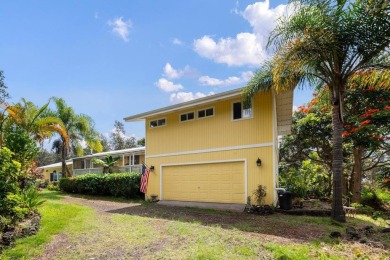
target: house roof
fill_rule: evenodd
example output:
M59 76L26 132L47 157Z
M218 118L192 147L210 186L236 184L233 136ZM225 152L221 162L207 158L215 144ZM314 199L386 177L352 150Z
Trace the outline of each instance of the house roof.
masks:
M242 92L243 88L239 88L233 90L220 93L189 101L165 107L138 114L124 118L125 122L142 121L148 118L157 116L172 112L186 109L226 99L234 97L240 97ZM278 130L278 135L283 135L291 133L293 98L293 91L287 91L285 92L277 93L275 97L276 105L277 122Z
M234 90L212 95L197 99L189 101L158 109L131 116L124 118L125 122L140 121L144 120L147 118L176 111L185 109L221 100L226 99L232 97L237 97L241 95L242 89L243 88L239 88Z
M39 167L37 168L40 169L44 169L51 168L60 167L62 166L62 162L60 162L52 164ZM72 165L73 163L71 159L66 161L66 165Z
M90 154L92 155L87 155L79 157L73 158L73 160L77 159L88 158L97 157L107 155L117 155L130 153L134 153L141 152L145 151L145 147L144 146L142 147L138 147L125 149L112 151L98 153Z

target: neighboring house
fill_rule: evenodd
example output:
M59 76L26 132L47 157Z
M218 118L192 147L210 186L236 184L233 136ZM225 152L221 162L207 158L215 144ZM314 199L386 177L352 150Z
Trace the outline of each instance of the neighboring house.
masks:
M117 157L121 158L116 162L114 169L113 167L113 172L137 172L141 173L142 164L145 160L145 147L135 147L137 148L132 148L120 150L98 153L87 155L81 157L73 158L73 175L76 176L81 174L92 173L103 173L103 166L98 164L93 164L93 158L104 160L108 156Z
M157 195L159 200L166 201L205 202L240 204L246 204L248 196L252 196L253 202L253 193L260 184L267 187L267 195L265 201L268 205L277 201L276 189L278 176L278 135L288 134L291 128L293 92L288 92L277 94L272 92L258 93L253 100L251 109L244 110L241 98L242 88L226 92L127 117L124 121L129 122L144 120L146 129L146 163L151 169L146 199L150 199L152 194ZM257 165L261 159L261 166Z
M37 168L43 171L44 179L50 182L57 181L62 177L62 164L63 163L60 162L40 167ZM68 160L67 159L66 164L71 172L72 170L72 164L73 164L72 160Z

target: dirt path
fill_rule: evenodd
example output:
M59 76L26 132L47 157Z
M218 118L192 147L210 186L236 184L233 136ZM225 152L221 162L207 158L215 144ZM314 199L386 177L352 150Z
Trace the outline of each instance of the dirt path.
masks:
M96 210L96 212L100 214L109 213L118 210L126 209L132 207L141 206L141 204L139 203L130 203L118 202L102 200L95 200L80 198L69 196L63 196L62 202L63 201L69 203L81 205L88 206Z

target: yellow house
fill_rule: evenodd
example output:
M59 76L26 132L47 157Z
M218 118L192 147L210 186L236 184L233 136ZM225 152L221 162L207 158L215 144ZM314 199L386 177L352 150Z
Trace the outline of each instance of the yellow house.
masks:
M146 163L151 169L146 199L150 199L152 195L157 195L160 201L246 204L249 195L253 197L253 193L260 184L267 187L266 204L275 203L277 198L276 192L278 169L278 135L289 134L291 127L293 92L288 92L277 94L272 92L258 93L253 99L251 108L244 111L241 98L242 88L226 92L127 117L123 120L128 122L144 120L146 131Z
M103 166L98 164L94 164L93 159L99 159L103 160L110 155L115 158L115 157L119 157L119 159L116 163L113 169L114 172L137 172L141 173L142 164L145 160L145 147L134 147L136 148L131 148L119 150L97 153L80 157L74 158L72 159L73 163L73 175L75 176L83 174L92 173L103 173Z
M40 167L37 168L43 171L44 179L50 182L57 181L58 181L61 176L62 178L62 164L63 163L60 162ZM68 160L67 159L66 164L71 172L73 168L72 166L73 166L72 160Z

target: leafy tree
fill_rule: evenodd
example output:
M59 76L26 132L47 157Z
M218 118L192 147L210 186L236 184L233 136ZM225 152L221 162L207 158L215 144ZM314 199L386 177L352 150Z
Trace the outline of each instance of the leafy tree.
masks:
M102 148L102 152L106 152L111 150L110 147L109 141L107 137L105 135L101 134L100 135L100 141L102 145L103 149Z
M3 71L0 70L0 104L4 103L6 99L10 98L9 97L9 93L7 91L7 87L5 83L4 82L4 77L5 79Z
M111 133L110 139L110 143L112 150L118 150L136 147L136 141L134 137L128 137L126 136L126 132L124 128L124 124L122 122L116 121L115 120L113 133Z
M61 136L53 142L53 146L52 147L57 153L61 155L62 169L63 174L70 176L71 174L66 164L66 160L70 150L72 150L79 156L81 156L83 152L82 142L85 141L86 145L92 149L99 152L102 150L102 146L100 142L98 133L94 129L94 123L91 117L83 114L76 114L72 107L67 106L66 102L61 98L53 98L55 103L56 107L54 111L49 111L49 114L54 116L58 118L63 122L68 138L68 140Z
M114 167L116 162L120 160L120 157L113 157L110 155L107 156L107 157L102 160L100 159L93 158L93 163L95 164L102 165L103 167L103 173L112 173L112 168Z
M335 221L345 222L342 199L343 152L342 145L344 95L347 83L357 77L363 85L380 81L384 83L379 87L390 88L390 56L388 52L390 41L390 20L388 0L361 0L349 1L341 0L337 1L327 0L302 0L292 2L294 10L290 15L280 18L269 39L269 45L273 44L275 54L271 62L264 64L248 85L244 94L246 107L252 96L259 91L273 88L277 91L292 90L298 85L309 84L324 86L329 90L332 107L332 122L333 134L332 138L333 150L333 184L332 217Z
M140 138L142 139L137 140L137 145L140 146L145 146L145 138Z
M39 152L40 148L38 147L36 143L28 134L25 130L20 127L16 125L12 124L5 130L4 141L3 145L11 150L13 154L12 158L17 161L21 164L21 170L25 172L29 169L32 164L38 157Z
M57 153L49 151L46 149L42 147L41 146L40 152L38 156L38 166L43 166L59 162L61 161L61 157Z
M345 94L346 98L344 118L345 123L343 135L344 143L344 195L352 193L352 202L360 202L361 187L362 179L367 173L390 164L388 159L390 148L390 107L388 103L390 96L390 90L380 90L370 87L358 87L354 84L348 84ZM330 170L332 161L332 145L329 140L331 135L331 116L329 94L323 88L307 105L299 107L293 116L292 135L283 137L280 150L281 173L290 172L292 167L298 174L303 160L310 159L314 163L319 164ZM319 158L313 158L313 151Z

